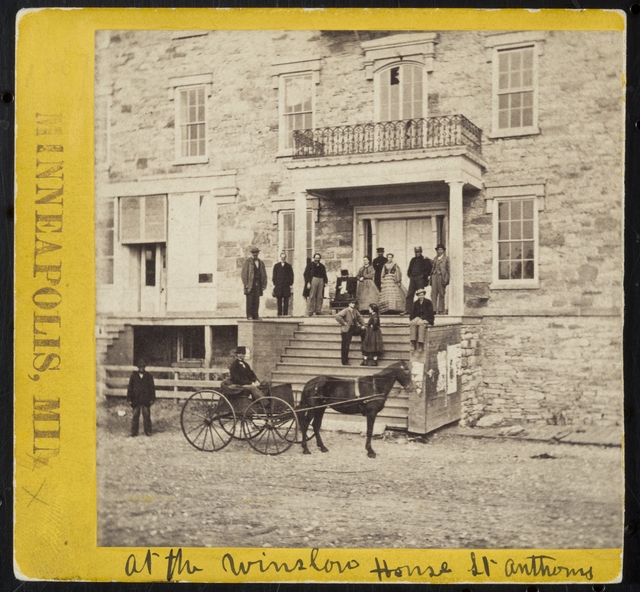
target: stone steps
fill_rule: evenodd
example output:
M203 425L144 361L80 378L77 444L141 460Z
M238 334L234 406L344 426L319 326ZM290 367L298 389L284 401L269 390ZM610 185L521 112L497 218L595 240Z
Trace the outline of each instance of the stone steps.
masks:
M410 358L408 335L408 316L405 322L383 324L382 328L385 347L385 353L378 361L378 367L360 366L362 359L359 337L354 337L350 350L350 361L352 365L346 366L341 365L341 330L333 317L313 317L301 323L272 373L272 383L277 384L290 383L298 401L304 385L313 378L322 375L345 379L354 379L375 374L398 360ZM408 404L408 395L397 383L393 388L382 411L377 418L374 433L381 433L387 427L398 429L407 429ZM328 409L323 420L323 429L348 431L358 433L366 433L366 419L359 415L347 415Z

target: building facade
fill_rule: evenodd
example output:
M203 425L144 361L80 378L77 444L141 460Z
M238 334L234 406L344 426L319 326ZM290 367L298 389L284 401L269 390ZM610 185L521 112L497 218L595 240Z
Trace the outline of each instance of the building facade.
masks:
M156 366L210 368L224 365L229 351L248 330L240 271L251 244L259 247L269 273L283 250L295 269L293 317L304 318L303 269L314 251L321 253L332 283L344 268L353 273L381 246L394 254L404 273L417 244L432 258L438 243L445 243L452 268L445 315L436 324L460 325L462 419L471 424L489 414L510 422L619 424L622 406L622 358L623 34L618 32L542 31L408 31L101 31L96 35L95 128L97 331L105 339L98 363L128 365L141 354ZM260 305L263 318L277 315L270 282Z

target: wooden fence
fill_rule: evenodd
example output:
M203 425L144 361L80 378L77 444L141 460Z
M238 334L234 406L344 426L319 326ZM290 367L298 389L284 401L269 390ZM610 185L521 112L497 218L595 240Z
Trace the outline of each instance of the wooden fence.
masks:
M219 388L222 380L228 376L228 369L221 367L205 368L183 367L161 367L151 366L146 369L153 376L156 389L156 398L161 399L174 399L179 400L188 398L194 391L210 388ZM103 392L106 397L126 397L127 388L130 375L137 368L133 366L108 365L104 367L104 387Z

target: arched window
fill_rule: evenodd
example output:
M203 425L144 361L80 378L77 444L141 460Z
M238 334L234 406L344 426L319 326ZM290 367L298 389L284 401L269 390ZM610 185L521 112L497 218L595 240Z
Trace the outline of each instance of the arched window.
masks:
M377 76L378 82L378 121L392 121L423 118L427 114L424 105L426 94L424 86L426 81L423 71L423 66L405 63L391 66L380 71Z

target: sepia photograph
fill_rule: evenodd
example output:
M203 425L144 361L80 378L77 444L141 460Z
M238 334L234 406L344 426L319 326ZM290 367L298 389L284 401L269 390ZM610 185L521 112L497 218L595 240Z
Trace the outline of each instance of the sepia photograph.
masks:
M620 549L623 535L623 395L622 368L625 37L618 30L164 30L95 30L94 193L96 296L96 534L98 547L178 547L312 549ZM490 575L491 559L472 566Z

